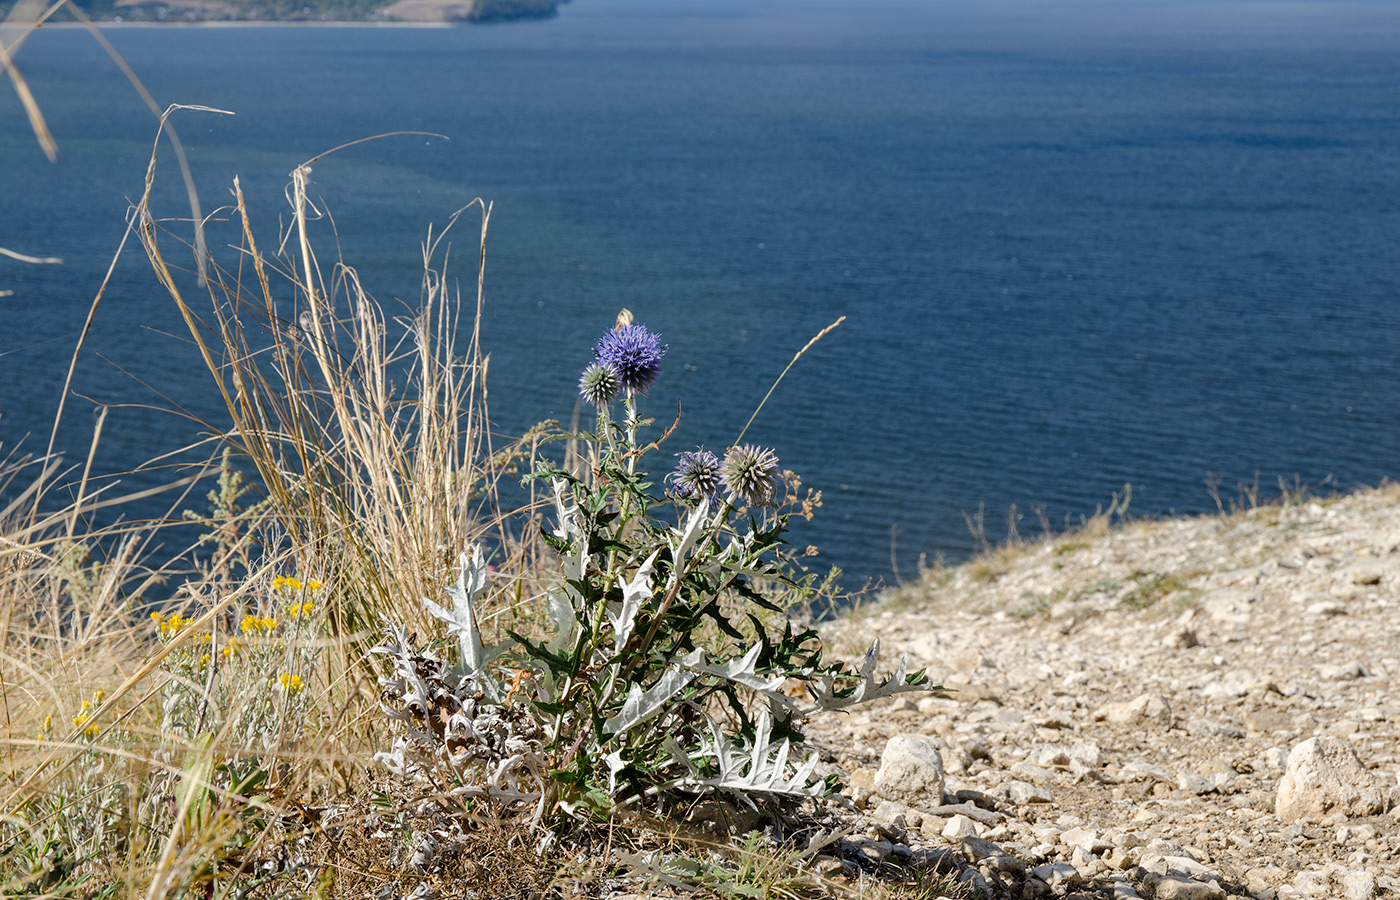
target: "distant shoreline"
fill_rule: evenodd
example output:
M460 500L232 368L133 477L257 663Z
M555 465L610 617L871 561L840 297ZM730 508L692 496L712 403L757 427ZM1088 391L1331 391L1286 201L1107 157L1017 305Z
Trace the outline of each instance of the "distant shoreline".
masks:
M251 27L259 28L314 27L441 29L473 24L465 21L406 21L392 20L376 21L354 20L212 20L168 22L112 20L92 20L91 25L102 29L111 28L228 28ZM37 30L58 29L86 29L90 25L80 22L67 21L43 23ZM12 24L4 27L27 28L28 26Z
M392 26L435 27L459 23L490 24L531 20L548 20L557 17L559 5L569 0L299 0L298 4L285 0L114 0L90 1L86 19L99 26L120 28L156 25L219 27L309 25L341 27ZM38 27L87 27L84 22L76 22L65 17L63 21L48 20ZM8 26L21 29L29 27L28 23L12 22Z

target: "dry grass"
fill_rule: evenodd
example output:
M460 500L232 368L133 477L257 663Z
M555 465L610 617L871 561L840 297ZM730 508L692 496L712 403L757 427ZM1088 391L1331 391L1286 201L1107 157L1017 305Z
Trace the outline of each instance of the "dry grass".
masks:
M0 462L0 625L4 728L0 736L0 894L116 897L235 896L262 882L333 896L344 876L327 858L316 861L306 810L313 806L364 807L372 752L387 745L368 651L383 619L422 623L419 597L436 595L460 549L482 539L497 550L501 608L529 606L531 587L512 573L539 572L532 541L516 539L531 519L500 508L495 482L515 456L536 452L540 438L496 448L488 435L484 390L487 362L478 342L482 282L466 305L449 287L447 233L458 217L424 243L422 292L416 307L391 318L362 290L353 269L338 260L324 273L313 250L302 167L294 173L295 231L287 252L264 254L235 181L238 234L231 260L209 261L207 282L173 264L162 245L174 239L148 205L156 173L153 155L144 194L133 209L133 225L157 277L178 306L225 405L231 427L202 422L221 458L211 508L195 516L205 532L199 544L157 559L154 550L185 509L204 506L187 494L192 478L173 479L168 489L184 489L165 519L145 529L87 527L91 512L123 499L87 495L88 469L63 474L54 460ZM162 581L183 582L155 620L140 598ZM490 209L478 201L481 234L471 242L483 250ZM287 840L308 844L307 854L288 856ZM76 498L60 503L55 484Z

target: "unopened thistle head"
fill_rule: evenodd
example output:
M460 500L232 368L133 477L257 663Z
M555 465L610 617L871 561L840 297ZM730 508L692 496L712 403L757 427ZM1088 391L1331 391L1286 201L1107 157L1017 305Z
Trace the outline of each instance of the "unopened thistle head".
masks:
M603 406L615 399L622 390L622 382L618 371L611 365L595 361L587 366L581 374L579 381L580 396L586 401L596 406Z
M612 368L618 375L622 389L632 393L646 393L655 382L659 374L660 365L668 347L660 343L659 336L640 325L626 324L605 333L597 342L595 351L598 363Z
M713 503L718 500L720 485L720 462L714 454L702 449L678 454L677 468L666 478L670 485L669 493L676 498L686 500L708 499Z
M778 470L778 460L773 450L750 445L729 448L720 470L720 477L732 501L750 506L762 506L771 499Z

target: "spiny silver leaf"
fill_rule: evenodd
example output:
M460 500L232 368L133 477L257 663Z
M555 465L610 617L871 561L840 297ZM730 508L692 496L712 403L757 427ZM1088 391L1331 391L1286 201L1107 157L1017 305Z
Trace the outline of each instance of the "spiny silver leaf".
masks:
M638 684L632 684L621 711L604 722L604 729L608 734L618 735L663 711L669 701L682 690L696 677L692 669L702 656L703 651L697 648L666 669L654 686L644 691Z

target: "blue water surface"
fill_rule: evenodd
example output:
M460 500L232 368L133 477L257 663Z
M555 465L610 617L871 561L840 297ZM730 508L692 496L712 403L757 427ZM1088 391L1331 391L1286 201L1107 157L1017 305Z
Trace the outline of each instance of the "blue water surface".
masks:
M114 27L107 35L157 100L232 110L176 114L206 213L226 203L236 174L270 246L289 215L282 191L298 163L347 141L391 131L436 132L359 144L315 163L312 175L346 259L387 309L416 299L426 230L478 196L492 202L483 339L491 357L491 414L502 434L573 415L576 378L597 335L627 306L671 346L648 410L667 422L684 410L667 452L730 444L792 354L839 315L847 321L804 356L749 430L825 496L819 518L792 535L847 571L849 584L911 576L920 557L960 559L976 547L963 516L984 508L988 538L1003 536L1012 504L1033 533L1037 506L1056 527L1089 514L1131 482L1133 515L1214 510L1208 477L1229 500L1237 482L1373 484L1400 472L1400 5L1391 3L736 1L574 0L551 22L453 28ZM36 267L1 258L0 444L42 450L73 345L124 231L128 199L140 195L156 120L95 40L81 30L47 28L27 39L17 58L61 148L56 165L43 158L14 93L0 90L0 247L66 262ZM109 405L97 468L120 472L223 426L217 394L134 242L117 263L81 361L60 446L73 460L84 457L99 405ZM168 147L157 167L157 207L172 219L190 216ZM453 244L464 293L474 291L474 225L463 223ZM236 239L227 224L212 223L215 247ZM163 411L178 405L205 424Z

